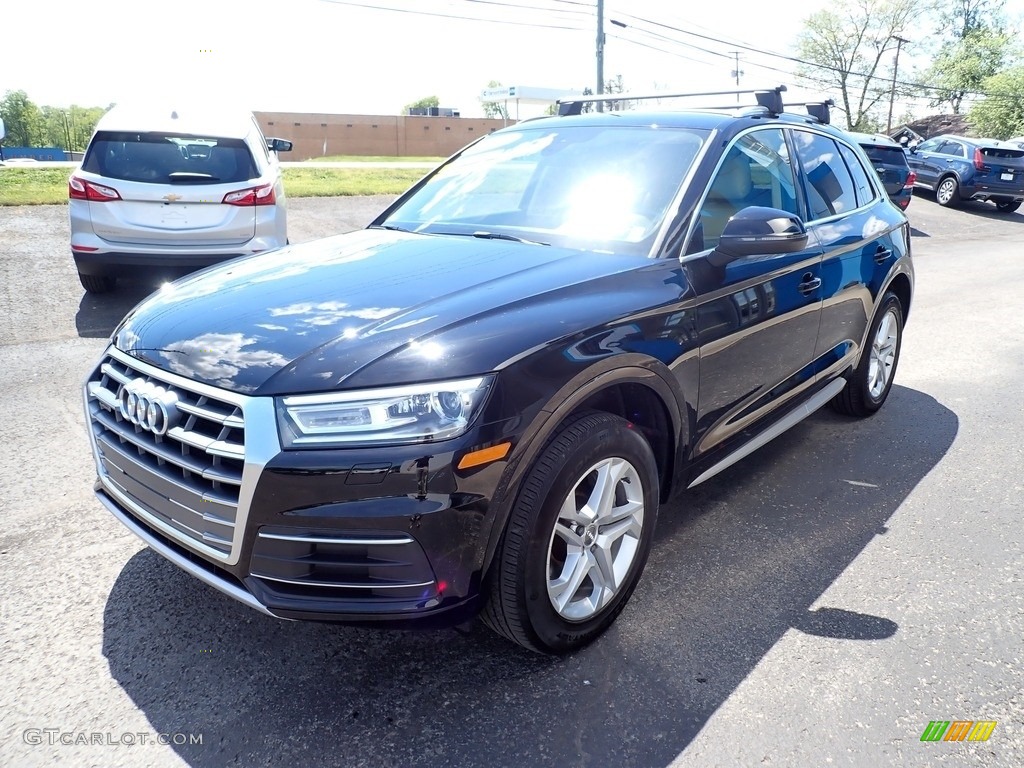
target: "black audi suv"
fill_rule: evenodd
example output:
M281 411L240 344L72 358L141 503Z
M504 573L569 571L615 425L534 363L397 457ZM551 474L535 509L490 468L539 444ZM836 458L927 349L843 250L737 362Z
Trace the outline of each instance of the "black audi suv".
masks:
M826 403L853 417L869 416L883 405L892 386L913 289L910 231L857 142L827 125L827 110L788 113L776 89L756 93L758 105L729 111L580 113L581 102L561 104L562 116L527 121L483 138L438 167L378 216L367 229L226 263L164 287L129 313L85 384L84 398L97 473L96 495L111 513L156 551L203 581L260 612L282 618L397 626L448 626L479 614L490 627L515 642L542 652L570 652L598 636L623 609L644 570L660 505L745 457Z

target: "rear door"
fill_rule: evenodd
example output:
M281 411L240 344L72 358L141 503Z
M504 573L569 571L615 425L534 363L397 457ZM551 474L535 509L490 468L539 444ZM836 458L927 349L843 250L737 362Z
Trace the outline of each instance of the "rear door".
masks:
M82 165L83 177L116 190L120 199L107 202L90 202L89 207L93 228L97 235L113 243L164 246L208 246L241 244L253 239L256 227L256 212L253 206L230 205L222 202L226 194L246 187L259 174L245 141L237 139L137 132L99 132L93 140Z
M885 201L882 193L870 179L871 168L864 166L859 153L836 138L812 130L792 129L796 155L803 169L804 187L808 210L807 229L823 250L821 266L822 300L821 321L813 354L815 370L819 378L832 376L856 361L881 288L892 264L907 248L903 230L905 217Z

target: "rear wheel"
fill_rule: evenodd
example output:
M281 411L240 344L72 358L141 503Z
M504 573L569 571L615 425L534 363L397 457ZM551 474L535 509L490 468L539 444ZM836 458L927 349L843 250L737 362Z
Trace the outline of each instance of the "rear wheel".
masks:
M847 385L831 402L832 407L837 411L846 415L864 417L872 415L883 405L889 393L897 368L901 347L903 324L903 308L895 293L886 293L870 329L868 337L869 348L863 351L860 362L849 378Z
M958 205L960 201L959 196L959 186L955 177L950 176L941 180L936 190L936 199L939 205L948 207L952 207Z
M1021 201L1000 201L996 203L997 208L1000 212L1007 213L1011 213L1017 211L1021 205Z
M649 553L658 510L659 486L655 457L646 439L626 421L608 413L588 412L565 423L540 454L524 480L495 561L488 599L481 618L496 632L532 650L547 653L563 653L579 649L600 635L621 612L638 582Z
M108 276L88 275L79 273L79 277L81 284L86 291L90 293L104 293L112 291L116 284L116 278Z

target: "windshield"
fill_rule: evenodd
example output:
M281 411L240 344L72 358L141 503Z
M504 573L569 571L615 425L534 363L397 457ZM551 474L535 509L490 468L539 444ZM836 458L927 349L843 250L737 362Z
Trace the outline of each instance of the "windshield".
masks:
M243 140L239 139L158 133L100 131L92 140L82 166L83 170L114 179L163 184L180 182L192 184L239 183L259 176L251 155Z
M580 249L607 250L620 253L647 254L668 208L706 137L707 131L649 126L547 125L497 133L478 142L441 169L379 224L417 232L508 238Z

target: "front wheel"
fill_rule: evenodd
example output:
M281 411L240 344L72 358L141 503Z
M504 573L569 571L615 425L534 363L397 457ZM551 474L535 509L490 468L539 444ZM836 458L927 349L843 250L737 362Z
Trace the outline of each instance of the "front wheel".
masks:
M942 180L939 184L936 190L936 199L939 205L946 207L952 207L959 204L959 187L956 178L951 176Z
M888 396L897 368L901 347L904 318L902 306L897 296L890 292L885 295L869 331L868 340L870 347L863 351L858 365L849 378L846 386L831 402L832 408L843 414L858 417L870 416L881 408Z
M1017 211L1021 205L1021 201L1002 201L1000 202L996 202L997 209L1001 212L1006 213L1011 213Z
M544 653L565 653L581 648L601 634L621 612L637 584L648 557L658 512L659 484L654 454L646 439L630 423L615 415L588 411L563 425L538 457L525 478L496 557L487 603L482 614L483 621L498 633L530 649Z

